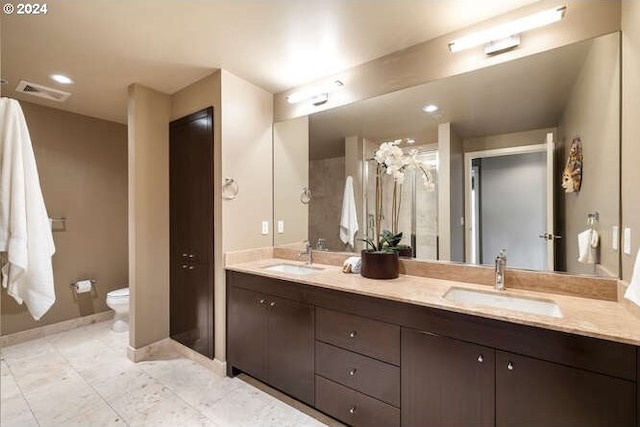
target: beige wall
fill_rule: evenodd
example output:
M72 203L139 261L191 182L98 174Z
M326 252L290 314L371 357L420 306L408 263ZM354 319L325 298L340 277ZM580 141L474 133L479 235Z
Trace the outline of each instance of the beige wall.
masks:
M128 123L129 153L129 275L131 291L130 310L130 345L134 348L139 348L167 337L169 333L169 187L168 175L169 131L168 124L171 112L171 100L169 96L137 84L132 84L129 88Z
M283 120L325 110L382 94L523 57L619 30L620 26L620 3L612 1L599 1L567 0L561 3L567 5L567 12L563 20L550 26L527 32L522 35L520 47L509 52L489 57L484 54L481 48L451 54L448 49L448 43L454 38L542 10L557 7L560 3L556 0L542 0L531 5L463 30L391 54L309 84L311 86L338 79L344 83L344 87L329 97L329 101L318 108L308 103L288 104L285 97L300 88L294 88L278 94L274 97L275 105L274 115L277 122Z
M570 193L562 193L565 215L565 229L563 234L567 240L566 268L569 273L599 274L594 265L578 264L577 235L586 229L587 213L598 212L600 218L596 228L600 234L600 263L604 270L614 276L619 276L619 252L613 250L611 243L611 227L619 224L619 203L620 197L618 179L620 172L619 162L620 150L620 73L619 34L616 33L594 39L592 46L574 86L564 111L558 133L559 141L564 146L564 154L560 160L564 165L574 136L581 136L584 159L582 173L582 184L580 192Z
M640 168L637 163L640 158L640 144L638 140L640 133L640 121L638 117L640 110L640 49L640 2L633 0L622 1L622 136L622 162L621 166L622 174L621 192L622 204L622 227L630 227L632 234L631 245L632 251L631 255L622 254L622 276L624 280L630 281L633 270L633 265L637 251L640 246L640 191L637 186L640 181Z
M273 150L274 186L273 190L274 206L274 228L279 220L284 220L284 233L274 232L274 244L279 245L304 241L309 238L309 205L301 203L300 198L303 188L311 185L312 197L316 196L315 185L310 184L309 153L309 120L308 116L273 124Z
M66 228L56 222L53 233L56 250L53 261L56 301L50 310L37 322L29 315L24 305L19 305L2 290L0 333L4 335L108 310L105 293L127 285L127 141L126 126L28 103L21 102L32 140L44 198L49 217L67 217ZM69 286L72 282L88 278L96 278L95 292L75 296Z
M449 122L438 125L438 153L439 157L438 176L438 214L439 254L441 260L464 261L464 228L460 221L464 216L464 206L463 141L455 132Z
M339 226L341 218L342 204L345 181L345 156L325 159L317 159L309 161L309 183L313 193L313 198L309 206L309 225L308 229L309 239L314 247L319 237L325 239L327 247L333 251L342 251L347 250L339 237Z

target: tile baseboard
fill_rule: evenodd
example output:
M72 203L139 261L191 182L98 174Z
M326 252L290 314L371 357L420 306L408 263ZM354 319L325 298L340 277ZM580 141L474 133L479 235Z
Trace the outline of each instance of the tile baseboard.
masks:
M0 348L22 343L78 328L100 322L111 320L114 316L114 312L110 310L65 321L34 328L11 334L0 336Z

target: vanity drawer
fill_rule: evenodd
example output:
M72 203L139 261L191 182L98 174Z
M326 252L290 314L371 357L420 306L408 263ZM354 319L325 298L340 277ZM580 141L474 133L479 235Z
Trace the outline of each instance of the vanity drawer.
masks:
M347 424L355 427L362 426L380 426L389 427L400 426L400 410L397 408L343 386L339 384L316 375L315 396L315 404L316 408L341 421Z
M389 324L365 318L324 309L316 307L316 339L330 344L399 366L400 362L400 326Z
M395 406L400 407L400 371L398 367L327 344L316 341L316 365L315 372L319 375L348 387Z

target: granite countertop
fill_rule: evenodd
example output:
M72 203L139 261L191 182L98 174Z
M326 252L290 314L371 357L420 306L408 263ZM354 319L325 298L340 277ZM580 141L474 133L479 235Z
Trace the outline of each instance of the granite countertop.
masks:
M563 318L531 314L519 311L500 309L484 306L456 303L442 297L451 287L455 287L493 292L493 287L455 281L405 275L393 280L374 280L365 278L357 274L345 274L340 267L328 265L314 264L319 269L316 273L305 275L297 275L274 272L263 268L281 263L303 265L303 263L279 258L268 258L258 260L229 265L224 268L228 270L259 275L319 287L445 310L576 334L640 346L640 319L634 316L618 303L593 299L560 295L550 293L510 289L508 282L506 291L499 291L503 295L548 300L555 302L562 312Z

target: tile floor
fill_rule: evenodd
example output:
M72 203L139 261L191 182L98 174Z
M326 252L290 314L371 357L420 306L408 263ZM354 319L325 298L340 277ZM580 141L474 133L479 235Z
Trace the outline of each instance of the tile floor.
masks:
M326 421L322 417L314 418L240 379L220 376L173 351L169 350L151 360L134 364L125 357L128 335L110 331L110 322L102 322L1 349L0 406L0 425L4 427L15 426L186 426L292 426L301 427L324 426Z

